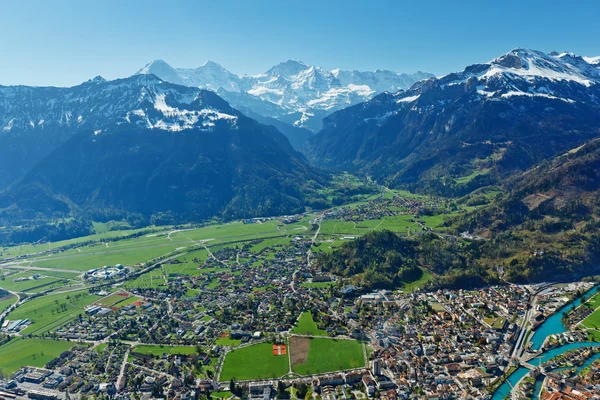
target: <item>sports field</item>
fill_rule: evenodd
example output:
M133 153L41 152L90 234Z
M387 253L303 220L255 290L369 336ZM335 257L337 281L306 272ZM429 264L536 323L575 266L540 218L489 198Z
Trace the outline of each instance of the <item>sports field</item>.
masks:
M289 372L289 365L288 356L284 354L280 355L273 355L273 347L272 343L260 343L235 350L227 354L220 377L220 381L225 382L233 378L237 380L279 378Z
M317 325L313 319L311 312L307 311L302 313L299 318L295 327L291 330L291 334L292 333L304 335L323 336L327 336L327 332L323 330L318 329Z
M344 340L321 338L311 338L294 336L290 338L290 354L293 371L301 375L308 375L364 367L365 363L364 360L362 343L352 340Z
M71 348L76 344L73 342L36 339L27 339L15 338L4 345L0 346L0 371L5 374L9 375L15 372L23 366L28 366L43 367L50 361L58 356L63 352Z

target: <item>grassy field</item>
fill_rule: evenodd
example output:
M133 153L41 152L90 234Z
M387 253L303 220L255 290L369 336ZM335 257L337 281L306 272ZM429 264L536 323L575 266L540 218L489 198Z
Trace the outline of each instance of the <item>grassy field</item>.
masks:
M84 311L84 307L100 299L100 296L90 295L87 290L82 291L56 294L36 298L22 305L9 314L6 319L10 320L29 319L34 322L21 333L26 334L34 334L39 335L55 329L71 321Z
M212 392L211 394L211 398L220 399L227 399L232 397L234 395L230 392L228 391L225 391L221 392Z
M128 298L130 296L126 293L120 292L118 292L107 296L95 302L96 305L99 305L103 307L109 307L118 302L120 302Z
M594 292L587 302L586 303L593 309L600 307L600 292Z
M220 381L225 382L233 378L238 380L277 378L289 373L289 363L287 355L272 356L272 343L261 343L259 344L250 346L235 350L227 354L220 377Z
M128 289L145 288L157 288L160 286L164 286L166 285L163 272L161 269L155 269L139 276L133 280L129 280L124 283L123 286Z
M12 374L22 367L27 366L43 367L50 361L58 356L63 352L73 347L76 344L72 342L37 339L21 339L15 338L6 344L0 347L0 370L5 374Z
M195 262L192 260L196 259L200 262L197 264L202 264L208 257L208 251L204 249L199 250L186 253L176 258L176 260L181 262L185 264Z
M586 301L586 305L587 305L595 311L586 318L581 323L584 327L591 328L600 328L600 309L598 309L600 306L600 292L596 292Z
M582 325L587 328L600 328L600 309L598 309L582 321Z
M268 247L273 247L281 245L283 245L291 243L291 238L273 238L271 239L266 239L257 244L252 246L250 249L250 251L257 253Z
M308 355L304 359L294 363L292 367L293 371L302 375L306 375L329 372L354 368L364 367L364 359L362 345L360 342L351 340L343 340L320 338L311 338L309 339L303 338L310 341ZM299 360L294 355L294 345L292 344L291 352L292 360Z
M318 242L318 245L312 247L311 251L315 253L322 252L328 253L333 251L338 248L345 243L351 241L349 240L336 240L332 241L328 241Z
M62 279L54 277L45 277L37 279L32 279L32 276L36 273L28 272L22 272L4 277L4 279L0 281L0 288L17 292L30 292L35 293L55 287L63 286L68 283ZM14 282L15 279L24 279L26 280Z
M140 354L151 355L159 357L165 354L169 355L170 354L187 355L196 354L196 350L194 346L158 346L142 345L144 346L139 346L132 349L132 352L138 353Z
M311 312L303 312L300 316L296 326L292 328L291 333L306 335L322 336L326 336L327 332L323 330L318 329L317 325L313 319Z
M99 343L94 349L97 353L101 353L108 347L108 343Z
M0 257L11 257L35 253L54 249L70 245L86 242L123 237L142 231L156 229L155 227L147 227L149 228L115 231L103 232L83 237L49 243L37 244L29 244L10 247L5 247L0 249ZM167 229L165 226L160 229Z
M418 289L422 287L422 286L433 278L432 274L428 270L421 268L420 269L422 270L422 274L420 278L417 280L413 282L404 284L403 288L401 290L404 292L413 292Z
M82 271L100 267L107 265L112 266L118 264L129 266L148 262L158 257L183 252L187 249L197 247L205 243L210 246L286 235L285 226L280 225L278 221L270 221L260 224L244 224L240 222L209 226L201 228L168 232L164 231L133 238L120 240L113 242L99 243L70 250L53 255L30 259L31 264L40 267ZM192 252L190 259L203 257L200 253Z
M375 230L389 230L401 234L408 234L410 228L411 234L422 229L416 222L411 221L414 217L411 215L399 215L395 216L387 216L377 220L366 220L354 222L349 222L337 220L328 220L323 222L320 233L322 235L348 235L359 236ZM420 218L428 227L434 229L440 225L443 221L444 215L438 215L434 216L427 216Z
M2 312L15 303L17 299L16 297L11 295L0 300L0 313Z
M236 339L232 339L228 337L223 337L225 338L220 338L215 341L215 345L233 347L240 345L241 341L242 340Z
M301 284L302 287L311 288L326 288L336 284L336 282L332 282L334 281L330 282L306 282Z

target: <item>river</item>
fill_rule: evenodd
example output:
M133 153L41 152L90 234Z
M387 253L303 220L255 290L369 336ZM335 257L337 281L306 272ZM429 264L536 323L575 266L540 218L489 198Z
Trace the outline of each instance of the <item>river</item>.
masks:
M531 364L536 365L541 364L559 355L571 350L583 347L591 347L600 346L600 343L592 342L578 342L574 343L569 343L552 349L540 354L539 357L530 361ZM503 400L509 395L513 387L530 371L524 367L519 367L516 371L511 374L508 378L494 393L491 400ZM580 370L590 365L593 360L588 360L581 368ZM595 360L600 357L600 353L592 358ZM541 387L541 381L538 385L537 381L535 386ZM535 388L533 393L536 393Z
M562 315L581 304L581 297L563 307L541 324L535 332L531 339L532 347L533 350L540 350L546 338L551 335L562 333L568 331L562 322ZM600 343L584 342L578 343L569 343L549 350L543 353L539 354L538 358L530 360L530 363L534 365L543 363L567 351L586 346L600 346ZM526 375L529 370L523 367L519 367L493 394L492 400L503 400L511 393L511 384L513 387ZM600 284L587 292L586 298L600 290ZM538 379L534 393L534 398L538 397L535 395L541 388L541 383Z
M531 348L534 350L540 350L546 338L551 335L566 332L567 330L562 322L562 316L567 312L573 309L581 304L581 298L580 298L566 305L541 324L535 331L530 341L532 342ZM586 298L589 298L589 295L594 293L600 290L600 286L596 286L596 287L587 292Z

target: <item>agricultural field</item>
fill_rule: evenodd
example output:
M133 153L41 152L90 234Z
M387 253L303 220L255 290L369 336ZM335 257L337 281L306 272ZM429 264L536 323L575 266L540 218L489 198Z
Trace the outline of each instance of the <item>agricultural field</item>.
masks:
M343 340L323 338L311 338L294 336L290 338L290 354L292 365L292 370L301 375L306 375L330 372L341 370L364 367L365 363L362 343L354 340Z
M84 312L84 307L100 299L100 297L95 295L90 295L87 290L82 290L75 292L61 293L48 295L34 299L28 302L23 304L8 315L5 319L12 320L29 319L34 322L20 333L39 335L53 330L67 323L76 318L79 314Z
M36 273L28 272L24 272L6 276L0 281L0 288L1 288L15 292L20 292L37 293L46 290L67 285L69 282L64 279L46 276L41 277L34 279L33 277ZM19 280L24 279L26 280Z
M110 231L103 231L92 235L60 241L40 244L27 244L16 246L0 248L0 256L5 258L37 253L55 249L71 245L93 241L97 241L105 239L111 239L125 237L139 232L156 230L160 228L152 227L146 227L146 228L126 230ZM162 227L159 229L167 229L167 227Z
M301 314L299 318L295 327L291 330L291 334L292 333L304 335L323 336L327 336L327 332L323 330L318 329L317 325L313 319L311 312L307 311Z
M169 346L147 345L141 345L143 346L138 346L132 349L132 352L146 355L150 355L160 357L164 354L187 355L196 354L196 348L192 346Z
M175 260L183 264L193 263L198 264L204 263L208 257L208 251L205 249L199 249L201 250L192 251L178 256ZM193 260L199 260L196 262Z
M162 286L166 286L164 274L161 269L154 269L154 270L144 273L132 280L126 281L123 285L124 288L130 289L157 288Z
M345 243L349 241L350 240L327 240L329 241L324 241L318 242L318 246L313 246L313 248L311 249L313 253L317 253L321 252L328 253L333 251Z
M337 220L327 220L322 223L320 234L323 235L333 235L337 234L356 235L362 235L367 233L376 228L381 222L380 220L368 220L357 222L348 222Z
M15 296L10 295L10 296L0 299L0 313L1 313L15 303L17 299Z
M270 248L278 246L283 246L288 244L292 241L290 238L282 237L283 238L278 238L266 239L254 245L249 250L255 253L258 253L266 248Z
M411 215L398 215L396 216L387 216L380 219L356 221L356 222L336 220L328 220L323 222L320 234L325 236L340 235L360 236L375 230L389 230L401 234L413 233L417 231L422 231L423 229L417 222L411 221L415 217ZM420 220L428 227L432 229L439 225L443 222L443 215L439 215L428 217L421 217Z
M237 380L261 379L276 378L281 377L289 372L289 363L287 354L277 355L273 355L273 345L270 343L261 343L234 350L227 354L220 377L220 381L225 382L233 378Z
M36 339L25 339L15 338L0 347L0 371L5 374L9 375L15 372L23 366L29 366L44 367L50 361L58 356L63 352L71 348L76 344L73 342Z
M245 224L238 222L186 230L163 231L134 238L130 238L116 241L108 241L71 249L57 254L35 257L27 261L28 264L44 268L52 268L77 271L85 271L106 265L111 266L118 264L129 266L146 263L158 257L172 255L178 253L184 253L185 250L203 245L212 246L230 243L283 236L287 234L285 225L275 220L258 224ZM191 257L203 257L200 253Z

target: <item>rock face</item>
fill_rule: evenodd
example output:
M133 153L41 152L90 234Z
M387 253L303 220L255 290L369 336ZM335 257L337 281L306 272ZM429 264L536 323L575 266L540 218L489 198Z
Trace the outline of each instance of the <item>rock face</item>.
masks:
M445 195L460 195L482 186L496 183L505 176L524 170L538 162L600 135L600 70L597 58L584 58L568 53L550 55L528 49L516 49L488 63L471 65L461 72L419 82L408 90L381 94L368 101L334 113L324 120L324 129L309 141L307 153L310 159L318 165L361 172L385 181L391 185Z

